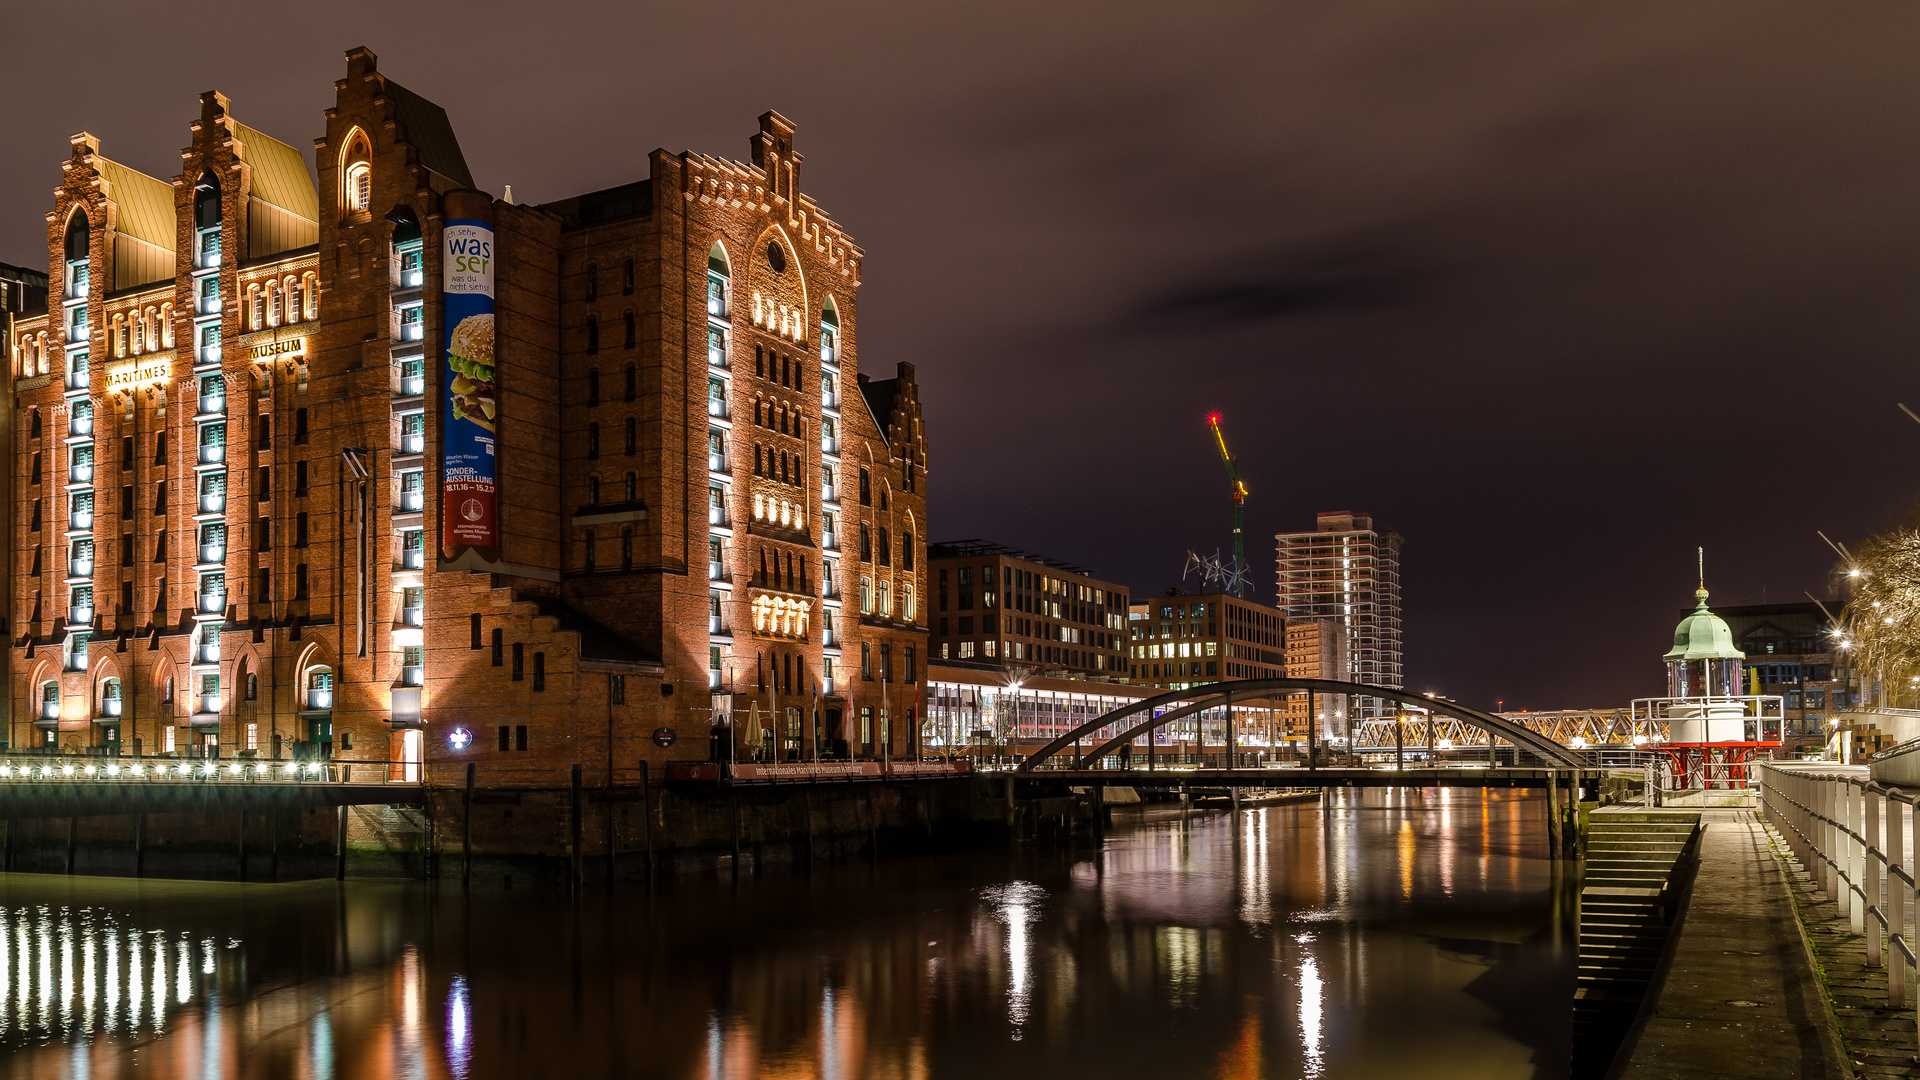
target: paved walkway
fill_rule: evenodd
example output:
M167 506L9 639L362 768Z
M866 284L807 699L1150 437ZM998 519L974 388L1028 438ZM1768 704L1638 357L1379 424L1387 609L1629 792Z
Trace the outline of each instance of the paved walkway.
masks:
M1791 883L1799 914L1812 946L1855 1073L1871 1080L1920 1077L1920 1064L1916 1063L1917 1034L1913 1010L1914 990L1909 986L1905 1009L1888 1008L1886 968L1867 965L1864 938L1851 932L1848 920L1837 915L1837 904L1826 898L1790 850L1776 836L1774 850Z
M1782 864L1773 857L1766 828L1747 810L1700 810L1705 830L1700 849L1700 864L1667 971L1644 1027L1626 1054L1620 1080L1660 1080L1845 1078L1849 1075L1832 1018L1802 938Z

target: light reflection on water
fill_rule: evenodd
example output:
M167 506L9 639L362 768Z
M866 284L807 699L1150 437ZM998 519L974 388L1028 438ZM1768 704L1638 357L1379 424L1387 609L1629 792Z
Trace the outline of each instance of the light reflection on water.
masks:
M480 891L402 883L232 885L15 875L0 877L0 1047L11 1075L466 1080L505 1077L815 1078L1118 1075L1250 1077L1565 1076L1573 966L1568 910L1544 853L1544 801L1521 793L1335 793L1328 804L1250 809L1240 816L1151 811L1110 831L1104 847L1018 849L822 866L817 872L597 891L575 906L563 894Z

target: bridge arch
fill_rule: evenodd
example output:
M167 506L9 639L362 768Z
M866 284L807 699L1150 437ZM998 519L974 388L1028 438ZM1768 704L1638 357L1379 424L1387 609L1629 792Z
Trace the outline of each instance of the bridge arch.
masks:
M1440 714L1450 716L1532 752L1559 767L1580 768L1586 764L1560 744L1506 719L1452 702L1399 689L1330 680L1298 678L1271 678L1220 682L1154 696L1091 719L1056 738L1020 763L1016 771L1026 772L1105 727L1143 713L1146 718L1082 756L1076 764L1083 769L1137 737L1170 722L1236 698L1269 696L1278 690L1368 696L1418 706ZM1165 706L1179 706L1158 717L1152 711Z

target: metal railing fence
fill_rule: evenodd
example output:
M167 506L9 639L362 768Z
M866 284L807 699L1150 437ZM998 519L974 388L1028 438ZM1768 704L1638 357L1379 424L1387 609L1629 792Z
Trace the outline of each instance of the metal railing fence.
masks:
M1887 1007L1920 1016L1908 1003L1909 967L1920 971L1913 946L1916 897L1911 845L1914 809L1920 793L1884 786L1856 773L1758 764L1762 811L1826 895L1833 899L1852 932L1864 936L1868 965L1887 968Z

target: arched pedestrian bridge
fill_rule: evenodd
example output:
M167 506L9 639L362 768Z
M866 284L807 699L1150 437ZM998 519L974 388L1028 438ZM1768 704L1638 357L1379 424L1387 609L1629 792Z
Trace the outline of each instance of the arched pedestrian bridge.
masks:
M1421 708L1487 732L1491 740L1505 741L1536 760L1539 767L1528 772L1591 768L1579 756L1553 740L1506 719L1447 700L1393 688L1331 680L1296 678L1274 678L1219 682L1161 694L1100 715L1064 733L1023 760L1016 771L1024 773L1092 770L1098 763L1143 736L1150 736L1156 729L1218 707L1231 711L1233 703L1268 699L1304 692L1308 697L1307 713L1311 727L1316 712L1315 697L1328 694L1373 697ZM1056 756L1090 740L1095 744L1065 769L1053 763ZM1229 762L1233 761L1233 725L1228 724ZM1226 770L1208 770L1209 775L1236 771L1230 767ZM1444 770L1424 769L1422 775ZM1309 770L1289 770L1290 776Z

